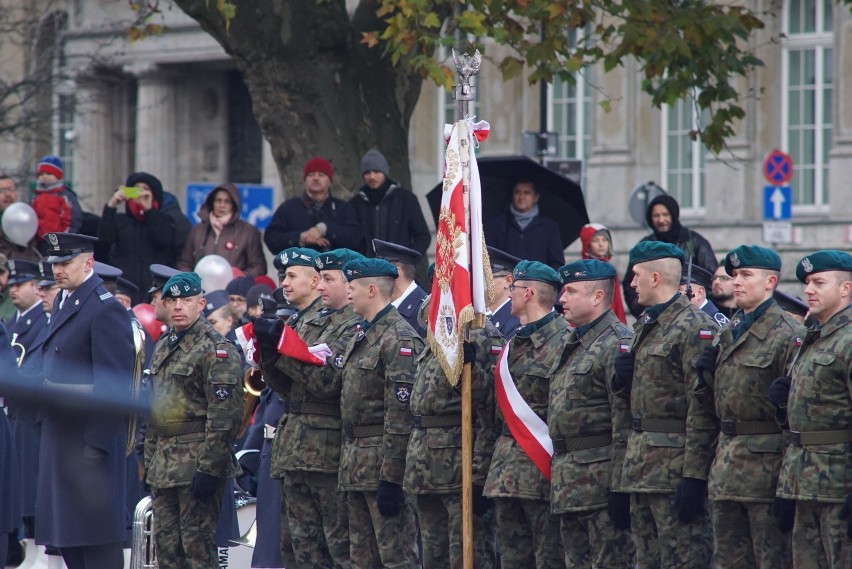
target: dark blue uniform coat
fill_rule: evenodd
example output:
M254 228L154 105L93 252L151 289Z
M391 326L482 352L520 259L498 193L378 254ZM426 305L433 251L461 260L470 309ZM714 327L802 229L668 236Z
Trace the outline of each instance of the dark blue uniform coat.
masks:
M398 308L400 315L406 320L422 339L426 340L426 329L418 322L418 313L423 301L428 295L421 287L417 286L416 289L403 299L401 301Z
M507 301L495 312L491 315L490 320L505 339L509 340L514 336L515 332L520 325L519 319L511 315L511 301Z
M8 418L3 410L0 410L0 538L6 543L8 533L20 528L22 524L22 519L19 470L16 450ZM0 372L5 374L14 373L16 369L15 356L12 350L10 336L5 326L0 322ZM0 546L0 552L7 551L5 547ZM4 554L0 561L4 563L6 559Z
M24 516L35 516L36 490L41 430L37 408L33 405L12 400L7 403L21 471L21 499ZM17 334L16 343L23 345L26 351L20 370L24 380L41 383L43 377L42 362L42 347L47 334L48 317L39 303L16 321L12 319L8 326L10 335Z
M114 543L124 540L126 526L125 473L126 419L119 416L104 416L95 410L84 412L77 410L60 411L51 409L43 415L36 515L36 542L62 548ZM45 380L54 384L67 384L69 389L79 391L88 389L101 396L129 399L134 357L133 341L128 311L103 287L101 277L92 274L58 309L61 295L57 295L43 349Z

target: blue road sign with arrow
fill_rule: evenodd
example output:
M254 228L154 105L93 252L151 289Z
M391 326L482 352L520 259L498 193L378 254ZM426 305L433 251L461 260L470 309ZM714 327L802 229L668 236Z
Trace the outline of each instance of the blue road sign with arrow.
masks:
M777 186L764 186L764 219L769 220L789 220L792 216L792 203L791 188L788 186L783 187Z

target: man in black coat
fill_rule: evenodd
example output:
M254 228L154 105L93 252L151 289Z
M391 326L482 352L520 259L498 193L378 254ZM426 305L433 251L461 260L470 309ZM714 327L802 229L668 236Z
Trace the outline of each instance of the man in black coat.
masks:
M362 247L362 236L356 213L352 205L331 195L331 187L333 179L333 168L328 161L320 157L313 157L306 164L303 172L305 193L301 196L288 199L278 207L263 235L263 239L270 252L275 255L288 248L295 247L307 247L320 251L326 251L338 248L347 248L356 250Z
M124 564L122 546L127 530L127 515L125 499L125 471L126 419L101 413L51 408L43 412L42 433L36 514L36 542L58 547L69 569L122 569ZM78 396L87 395L129 402L134 358L134 346L128 312L102 285L103 281L93 271L93 249L96 238L70 233L50 233L45 235L49 263L61 292L55 299L51 319L43 348L45 386Z
M389 165L384 156L377 149L371 149L363 155L361 162L361 174L365 183L350 202L356 211L364 238L364 243L361 252L368 256L374 255L371 245L375 239L402 245L424 256L431 242L431 234L424 217L417 197L389 177Z
M486 223L485 228L485 237L488 245L499 249L515 257L526 260L541 262L558 270L564 263L564 253L558 224L553 220L541 215L538 204L540 195L539 190L532 181L520 180L513 186L512 201L507 211Z
M702 235L681 225L679 219L679 206L676 200L669 195L662 195L653 199L649 204L646 211L646 223L653 229L652 233L644 237L639 241L659 241L673 244L683 250L687 260L692 259L692 263L705 269L712 274L717 270L718 263L711 245ZM645 307L639 303L637 294L631 286L634 274L629 266L622 281L625 302L634 317L638 318Z

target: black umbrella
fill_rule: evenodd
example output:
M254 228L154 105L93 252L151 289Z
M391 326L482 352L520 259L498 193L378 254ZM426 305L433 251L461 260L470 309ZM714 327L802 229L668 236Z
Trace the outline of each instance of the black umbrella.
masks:
M525 180L534 182L540 194L539 206L541 215L552 219L558 223L563 247L567 247L579 237L580 230L589 220L582 191L577 183L525 156L477 158L482 186L483 212L483 219L486 223L491 219L506 211L510 205L512 189L516 182ZM436 226L439 213L443 184L441 182L426 195Z

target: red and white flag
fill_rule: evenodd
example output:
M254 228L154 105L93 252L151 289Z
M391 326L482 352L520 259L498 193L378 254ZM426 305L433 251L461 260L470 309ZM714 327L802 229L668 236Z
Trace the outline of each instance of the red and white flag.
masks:
M249 364L251 368L258 369L260 366L260 354L257 348L257 343L253 329L253 323L249 322L235 331L236 338L238 343L242 349L247 363Z
M495 376L496 382L496 397L505 422L517 443L547 480L551 480L551 460L553 453L553 444L549 432L547 423L541 419L527 403L519 391L510 373L508 364L509 346L507 343L498 359Z
M443 189L436 235L435 272L433 281L427 335L427 341L451 384L457 385L463 365L462 342L466 325L473 320L475 312L485 314L487 305L485 295L492 295L490 267L482 229L482 207L480 179L474 151L474 140L484 141L491 127L484 121L475 124L467 119L445 127L445 138L448 142L445 158Z
M280 339L277 348L279 354L290 357L309 364L321 366L326 365L326 360L322 353L316 353L315 348L309 348L305 342L291 326L285 325Z

